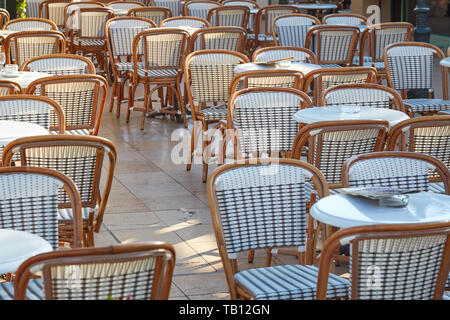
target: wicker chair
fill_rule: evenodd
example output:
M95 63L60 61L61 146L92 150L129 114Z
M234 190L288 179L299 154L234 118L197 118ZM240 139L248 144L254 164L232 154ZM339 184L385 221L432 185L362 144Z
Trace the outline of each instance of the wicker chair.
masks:
M175 262L175 250L171 244L153 241L141 243L113 245L106 247L74 249L37 255L25 261L20 267L16 275L16 286L12 283L0 283L0 300L43 300L136 300L167 300L169 295ZM43 275L36 279L37 272Z
M80 25L80 8L103 8L107 6L101 2L91 1L81 1L79 2L72 2L65 6L64 11L64 27L65 33L67 40L71 45L68 52L74 52L73 43L73 37L77 36L79 31Z
M64 112L60 106L53 100L43 96L28 95L22 94L11 96L0 96L0 120L7 120L28 122L40 125L50 131L55 131L56 133L63 134L65 133L65 117ZM4 150L2 147L0 153Z
M234 76L230 84L230 89L229 94L230 96L240 90L247 88L264 87L287 88L291 88L299 90L303 87L303 80L304 76L301 72L293 70L255 70L251 71L242 72Z
M253 9L259 9L259 5L254 1L250 0L226 0L222 2L223 7L224 6L245 6L249 8L250 10ZM254 14L250 13L248 23L246 28L248 33L253 33L254 29Z
M30 59L36 57L49 54L65 53L66 44L65 37L61 32L50 30L45 31L28 31L18 32L8 35L4 42L6 57L6 63L11 64L13 63L22 68L25 62Z
M113 179L114 170L117 156L114 144L105 138L91 136L71 135L44 135L17 139L7 145L3 154L2 161L3 165L10 165L13 157L20 155L20 165L45 168L56 170L67 176L74 182L80 193L82 206L81 213L83 232L83 238L87 246L94 246L94 231L99 232L103 219ZM59 237L60 241L72 243L73 233L73 211L69 208L62 208L58 211ZM109 161L106 178L101 182L102 169L106 164L106 157Z
M209 124L218 122L221 120L226 120L227 114L227 110L226 106L229 98L230 83L234 76L234 69L238 64L250 62L244 54L223 50L201 50L190 54L186 57L184 65L184 73L188 99L193 121L193 125L191 137L191 146L186 168L189 172L191 168L194 153L199 139L200 133L202 138L202 153L207 150L210 144L207 138L207 133ZM202 181L206 183L209 160L202 156L203 172L202 177Z
M360 31L358 27L347 26L321 25L312 27L307 31L305 42L305 47L315 52L319 63L323 67L329 67L350 66L353 64L353 60L358 44Z
M348 84L338 85L330 88L325 91L320 101L325 105L345 105L368 106L376 108L385 108L397 110L406 113L401 97L395 90L378 84L368 83L364 83L362 84Z
M207 19L211 26L228 26L241 27L246 29L248 24L250 13L250 9L246 6L223 6L210 9L207 16Z
M392 127L386 145L386 149L392 151L397 150L404 151L415 152L435 157L444 163L450 169L450 116L426 116L418 118L406 120ZM431 186L432 191L442 193L445 191L442 183L432 183Z
M54 100L61 106L64 111L66 120L66 134L87 135L97 135L99 130L107 91L107 84L104 78L98 75L88 74L83 75L65 75L42 78L34 81L27 87L26 94L34 94L48 97Z
M394 187L404 191L431 191L433 182L437 181L441 181L443 185L445 194L450 194L450 173L446 165L436 158L428 155L412 152L402 152L389 151L385 152L376 152L357 155L347 159L342 168L342 181L343 187Z
M304 48L305 46L306 35L309 28L315 25L320 25L320 21L315 17L310 15L298 13L291 14L283 15L276 17L273 21L272 36L274 40L275 45L282 46Z
M57 26L51 20L40 18L23 18L17 19L12 20L5 24L4 28L5 30L22 31L48 30L57 30Z
M181 116L184 122L185 127L187 128L187 122L184 102L181 97L181 82L183 61L189 35L186 31L176 28L159 28L157 29L144 31L140 33L134 38L133 45L133 70L131 77L128 97L127 123L129 120L131 111L142 111L141 126L142 131L144 128L145 118L147 113L154 110L152 106L152 94L157 90L161 90L165 87L167 91L167 95L171 97L174 105L169 107L167 98L161 98L161 108L157 111L160 113ZM134 99L136 88L140 83L144 85L144 107L139 107L134 106ZM141 46L152 49L143 51L142 59L139 59L141 54L139 47ZM173 97L176 98L177 104L176 106ZM150 90L151 84L155 86Z
M32 58L24 63L22 70L25 71L40 72L44 72L48 73L52 75L62 75L85 74L96 74L95 67L91 60L85 57L73 54L60 53L62 54L53 54L40 56Z
M124 97L124 89L125 83L129 78L129 72L133 70L133 64L132 60L133 52L133 41L135 36L139 33L145 30L156 26L152 21L146 18L130 17L120 17L111 19L105 24L105 30L110 61L114 76L114 80L110 102L109 109L111 113L115 101L117 105L116 110L116 117L119 118L121 104L125 102ZM142 54L142 46L139 53Z
M210 9L222 6L222 4L218 2L205 0L192 0L184 2L182 11L182 15L185 16L189 16L198 17L207 20L208 13Z
M403 22L391 22L389 23L384 23L372 25L370 26L361 33L360 40L360 47L359 56L355 56L354 61L354 65L371 66L377 69L379 80L380 81L387 76L385 66L383 59L383 51L388 45L396 43L413 41L414 27L412 24ZM368 54L366 57L366 50Z
M245 29L240 27L208 27L206 28L202 28L194 32L190 37L188 41L188 47L187 51L190 53L199 50L212 50L217 49L240 52L243 53L246 47L246 42L247 34Z
M58 211L62 208L74 212L70 221L72 226L70 231L72 235L71 241L75 247L84 247L82 231L81 202L80 195L73 181L60 172L43 168L29 167L1 167L0 172L0 183L2 187L0 193L0 227L3 228L29 232L40 236L49 242L54 249L58 249L61 232L58 228Z
M350 243L350 277L352 285L349 291L349 298L353 300L421 300L442 299L448 272L450 244L449 238L450 228L448 222L438 224L425 223L404 225L404 224L381 225L354 227L341 230L331 236L324 245L321 255L317 285L317 299L321 300L327 298L329 294L329 272L334 253L341 245ZM305 277L301 277L299 281L310 280Z
M341 68L323 68L309 72L304 81L304 91L308 93L313 85L312 93L314 105L324 105L324 102L320 100L326 90L334 86L344 84L374 83L376 81L377 73L375 68L369 67L345 67Z
M168 18L162 21L161 23L161 27L167 27L176 28L180 26L189 26L195 28L201 28L210 27L210 26L207 20L201 18L195 17L189 17L182 16L180 17L176 17Z
M271 34L273 34L272 29L274 19L279 16L300 12L297 7L286 5L269 5L259 9L255 17L254 28L255 35L253 40L251 36L248 38L254 41L248 44L248 48L250 55L259 47L272 46L276 41Z
M152 6L152 7L135 8L128 11L127 16L134 17L139 17L149 19L155 23L155 26L160 26L161 22L166 19L172 17L172 13L169 8Z
M285 58L292 57L292 62L304 62L308 63L317 64L317 59L314 53L308 49L296 47L292 47L272 46L258 49L254 52L252 57L252 61L259 62L264 62L276 60Z
M392 44L386 47L383 54L387 72L388 85L392 88L401 92L403 103L415 113L422 115L427 115L450 109L450 102L448 92L448 73L442 65L441 70L443 99L434 98L433 83L433 59L435 55L440 60L446 58L444 54L438 47L426 43L410 42L404 42L402 43ZM408 99L406 91L416 89L428 90L428 98L420 98Z
M168 8L171 12L173 17L177 17L181 15L182 13L182 4L181 0L152 0L152 6Z
M340 25L357 26L366 25L368 20L365 16L357 14L343 13L337 13L335 14L331 14L324 16L322 20L322 24L327 25Z
M60 32L65 33L65 8L72 0L48 0L43 2L39 6L39 17L44 18L50 20L54 22Z
M71 34L71 47L72 53L79 53L82 55L95 57L98 66L106 75L108 80L110 77L109 69L107 59L107 51L105 29L106 22L114 16L113 10L109 8L81 8L79 11L79 28L76 34L74 33Z
M231 96L227 116L226 127L227 133L231 131L232 135L225 143L225 147L231 139L234 149L234 156L235 160L240 160L244 158L257 157L266 152L271 157L276 157L280 156L290 157L290 153L294 139L299 129L299 124L293 119L293 115L301 109L313 106L310 98L304 93L298 90L290 88L274 87L256 87L255 80L253 77L250 84L255 87L244 89L237 92Z
M0 96L5 96L19 94L23 92L23 90L21 86L16 82L8 80L0 79Z
M389 123L386 121L370 120L346 120L342 121L319 122L306 125L299 131L293 143L291 157L299 160L303 150L308 144L307 161L319 169L324 175L330 188L334 189L342 186L341 175L343 163L352 156L359 154L379 151L383 151L389 128Z
M328 187L323 175L314 167L306 163L291 159L272 159L268 158L224 165L215 170L208 179L207 190L214 230L230 293L232 299L261 299L265 300L284 299L314 299L316 295L316 286L319 269L309 264L309 253L314 247L310 231L313 220L308 214L307 208L311 203L311 187L320 199L328 195ZM239 271L238 265L239 254L243 251L258 249L270 250L274 247L280 248L298 246L298 252L306 252L306 262L302 259L299 264L264 267ZM345 279L330 273L327 299L347 297L350 283ZM307 281L297 281L302 276L308 277Z

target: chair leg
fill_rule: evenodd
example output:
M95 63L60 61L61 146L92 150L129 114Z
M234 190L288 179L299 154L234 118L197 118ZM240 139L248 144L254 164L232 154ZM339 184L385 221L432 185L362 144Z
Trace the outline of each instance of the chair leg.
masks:
M186 109L182 94L181 93L181 87L179 81L177 81L176 86L176 98L178 102L178 107L181 113L183 120L185 128L188 128L188 126L186 114Z
M202 125L202 140L203 138L202 145L202 161L203 165L202 180L205 183L207 179L208 169L208 161L210 157L209 147L210 145L210 140L209 142L207 131L208 133L208 122L203 120Z
M134 104L134 98L135 92L137 85L133 84L131 80L131 78L129 84L128 102L128 106L126 122L128 123L129 122L131 109L133 108Z
M270 267L271 265L272 257L272 253L270 248L266 249L266 267Z
M201 128L199 128L201 124L200 121L194 121L193 123L193 127L191 136L191 140L190 153L189 160L186 166L186 170L189 171L190 171L192 164L196 147L198 143L199 129Z
M119 79L119 81L117 87L117 99L116 114L116 118L120 118L121 104L122 99L123 101L124 89L124 83L122 80L124 79Z
M146 83L144 85L144 107L142 112L141 125L141 131L142 129L143 131L145 122L146 114L148 111L148 100L152 98L150 97L149 96L149 85L150 84Z
M109 108L109 112L112 112L114 105L114 98L116 97L117 91L117 79L115 76L114 82L112 86L112 90L110 100Z

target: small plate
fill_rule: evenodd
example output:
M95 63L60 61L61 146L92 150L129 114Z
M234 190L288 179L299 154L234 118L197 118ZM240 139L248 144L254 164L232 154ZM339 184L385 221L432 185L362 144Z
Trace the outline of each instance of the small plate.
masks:
M20 77L20 74L9 74L3 73L2 76L8 78L15 78Z

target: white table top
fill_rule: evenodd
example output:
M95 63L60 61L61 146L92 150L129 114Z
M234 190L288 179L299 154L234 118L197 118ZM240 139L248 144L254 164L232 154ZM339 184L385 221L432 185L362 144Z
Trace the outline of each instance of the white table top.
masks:
M48 130L43 127L39 125L26 122L14 121L4 120L0 120L0 146L4 146L16 139L29 136L44 135L49 134Z
M450 196L431 192L422 192L414 194L409 194L408 206L401 208L390 208L378 206L377 202L373 200L363 198L340 194L331 195L321 199L312 206L310 213L312 217L326 224L342 228L366 225L385 224L420 223L443 222L450 221Z
M49 242L38 236L27 232L7 229L0 229L0 274L11 272L15 272L22 262L31 257L38 254L52 251L53 249Z
M10 77L12 76L5 76L5 74L4 73L0 73L0 79L9 80L17 83L25 90L28 86L30 84L34 81L41 78L53 76L51 74L42 72L38 72L34 71L35 72L25 71L19 71L18 76Z
M440 61L440 64L445 67L450 68L450 57L448 57Z
M264 65L252 63L246 63L235 66L234 72L237 74L244 72L250 71L261 70L291 70L298 71L302 72L305 76L310 72L317 69L321 68L319 65L307 63L295 62L296 63L291 63L287 66L282 65L278 64L270 65Z
M329 4L323 3L325 4L319 3L321 4L292 4L292 6L299 7L297 8L308 10L333 10L338 8L337 5L333 4Z
M9 30L0 30L0 37L5 38L11 34L18 32L19 31Z
M325 107L314 107L301 110L294 114L294 118L297 122L309 124L322 121L356 120L387 120L390 124L392 126L402 121L409 119L409 116L402 112L390 109L361 106L358 113L342 113L340 106L327 106Z

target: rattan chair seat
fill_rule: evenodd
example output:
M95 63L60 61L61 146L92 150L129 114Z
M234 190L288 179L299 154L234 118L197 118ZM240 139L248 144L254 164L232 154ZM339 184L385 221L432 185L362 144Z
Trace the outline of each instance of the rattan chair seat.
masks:
M234 277L240 287L244 287L246 291L250 291L258 300L283 300L287 299L292 300L298 299L303 300L314 300L316 296L317 279L319 270L317 267L306 265L285 265L278 266L245 270L234 275ZM346 297L351 283L346 279L330 273L328 281L327 296L328 299Z

